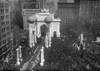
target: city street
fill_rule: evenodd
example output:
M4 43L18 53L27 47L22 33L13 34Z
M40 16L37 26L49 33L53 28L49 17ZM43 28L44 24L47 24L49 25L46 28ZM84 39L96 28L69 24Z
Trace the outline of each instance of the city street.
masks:
M100 71L100 0L0 0L0 71Z
M40 51L44 43L44 39L43 41L42 39L43 43L42 41L41 44L39 44L35 50L34 49L33 54L29 60L23 64L22 68L20 69L21 71L26 70L32 70L40 61Z

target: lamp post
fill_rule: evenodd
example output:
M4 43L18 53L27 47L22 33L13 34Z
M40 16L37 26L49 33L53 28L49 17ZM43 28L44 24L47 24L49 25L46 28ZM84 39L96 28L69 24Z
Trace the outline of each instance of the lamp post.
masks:
M20 61L19 56L19 48L16 49L17 53L17 60L16 65L20 65L20 63L19 59Z
M83 36L84 36L82 32L80 35L80 42L83 46L83 38L84 40Z
M19 46L19 50L20 56L20 60L23 61L22 56L22 52L21 48L23 47Z
M41 60L40 65L43 66L44 64L45 59L44 58L44 47L42 45L41 54Z
M50 24L53 20L54 19L50 16L47 16L44 20L44 21L47 25L48 30L47 33L45 41L45 46L48 47L46 48L51 47L51 39L50 28Z
M29 29L29 35L30 43L30 47L35 46L35 42L37 42L36 36L37 34L37 26L36 21L37 23L37 18L34 14L33 16L28 17ZM33 33L34 31L34 35ZM32 36L32 35L33 35L34 36ZM32 38L33 37L33 40Z

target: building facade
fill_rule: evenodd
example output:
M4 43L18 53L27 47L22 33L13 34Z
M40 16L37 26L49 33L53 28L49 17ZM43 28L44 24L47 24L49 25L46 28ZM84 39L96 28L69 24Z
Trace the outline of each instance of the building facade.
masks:
M69 23L70 25L76 22L76 18L79 17L79 10L80 4L78 0L59 0L58 5L57 15L60 17L61 21L61 31L65 32L64 31L66 32L66 28ZM63 28L62 29L62 27L63 27Z
M10 8L9 1L7 0L0 0L0 57L1 59L6 57L7 56L9 51L11 50L12 44L11 40L12 36L11 33L11 29L10 16Z
M42 12L40 13L35 14L36 18L37 18L37 22L31 23L28 22L29 26L29 39L30 47L34 47L37 42L37 36L39 38L44 34L42 33L46 33L45 42L45 47L51 47L51 38L55 36L54 35L57 37L60 37L60 20L61 22L60 18L54 18L54 14L53 14L46 12L48 13L43 12L45 13ZM47 23L45 21L45 20L49 15L52 19L52 21L48 26ZM30 18L33 19L34 19L34 15ZM50 18L49 20L51 20Z
M78 22L76 21L79 21L79 19L83 20L79 23L82 23L82 21L86 21L91 22L92 25L93 21L94 21L99 18L100 18L100 1L98 0L59 0L58 5L58 9L57 14L61 19L61 27L62 27L64 28L61 28L63 32L66 28L63 27L65 27L69 24L73 24Z
M46 1L47 0L22 0L21 4L22 8L23 22L24 23L23 26L24 30L28 30L29 26L27 20L28 16L33 15L33 14L41 12L41 9L46 8L46 4L47 6ZM32 5L32 6L31 7L31 5Z

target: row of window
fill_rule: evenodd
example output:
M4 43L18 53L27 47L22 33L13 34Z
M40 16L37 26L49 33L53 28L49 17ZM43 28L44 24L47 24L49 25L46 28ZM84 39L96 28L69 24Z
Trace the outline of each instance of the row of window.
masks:
M9 44L10 41L9 41L10 40L10 37L2 42L0 42L0 47L1 45L4 45L3 47L5 47L0 49L0 54L5 51L8 50L9 47L11 46L11 44ZM8 42L8 43L7 43ZM7 44L7 45L6 45Z
M10 30L10 26L9 26L5 28L2 28L1 32L2 30L2 33L6 31L7 29L7 31Z
M6 36L6 34L4 34L3 33L2 38L5 38Z
M6 44L6 40L5 41L4 39L3 44Z
M2 28L1 32L5 32L5 28Z
M9 19L9 15L4 16L4 15L0 17L1 20L8 19Z
M0 3L0 8L3 8L4 7L4 3Z
M10 37L7 38L7 39L2 42L2 44L6 44L6 42L10 42Z
M3 20L4 20L4 16L1 16L0 19Z
M9 15L4 16L7 18L5 19L9 19Z
M1 26L4 26L9 24L9 21L5 21L7 22L4 21L2 23L1 21Z
M0 14L3 14L5 10L5 13L9 13L9 9L0 9Z
M4 8L5 6L5 8L9 7L9 4L7 3L0 3L0 8Z
M3 38L7 37L6 36L10 35L10 32L7 32L7 34L3 34L2 37Z

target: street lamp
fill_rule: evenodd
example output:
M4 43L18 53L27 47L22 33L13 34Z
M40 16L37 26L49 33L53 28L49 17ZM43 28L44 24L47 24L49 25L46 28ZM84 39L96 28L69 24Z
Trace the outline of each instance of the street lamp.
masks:
M21 61L23 61L22 54L22 46L19 46L20 58Z
M17 53L17 61L16 65L20 65L19 53L19 48L16 49Z
M45 41L45 46L48 47L46 48L51 47L51 39L50 28L50 24L53 20L54 19L50 16L47 16L44 20L44 21L47 25L48 26L48 30Z
M44 64L45 59L44 58L44 47L42 45L41 54L41 60L40 65L43 66Z

